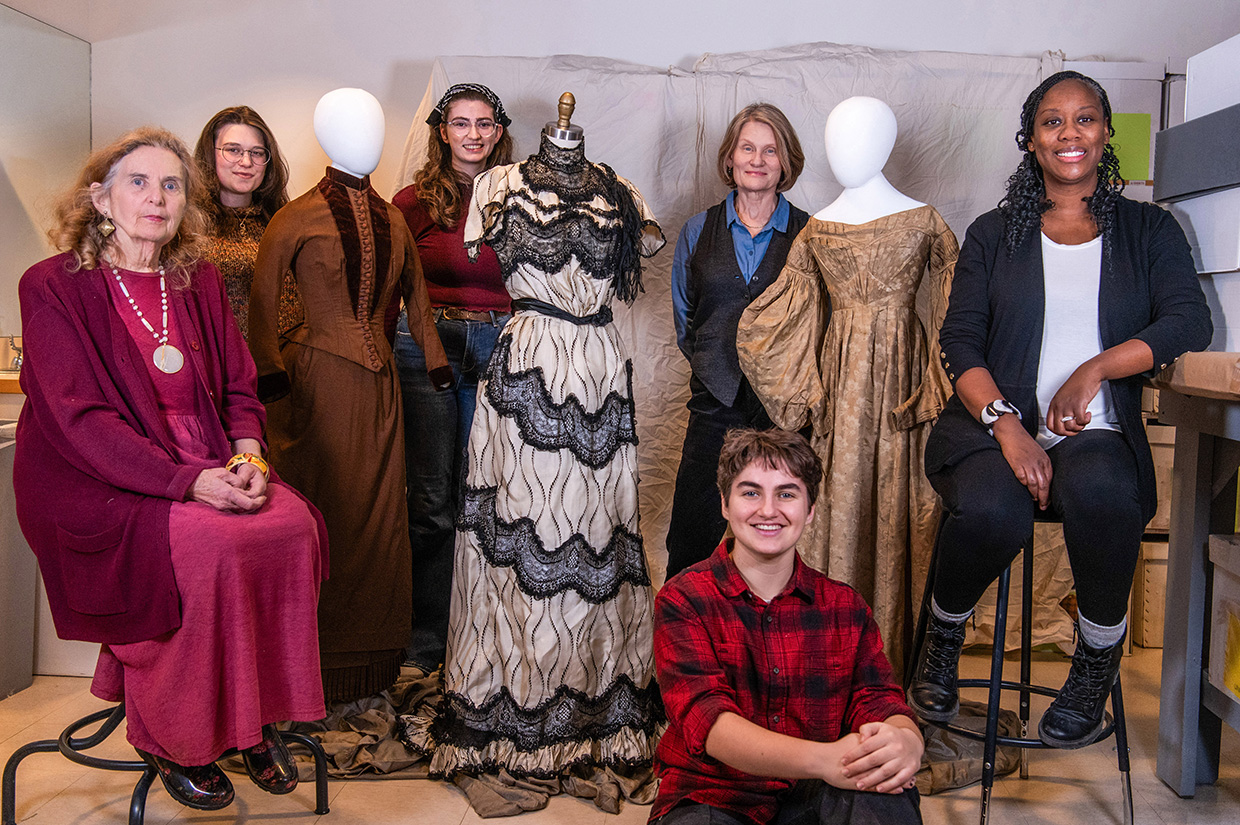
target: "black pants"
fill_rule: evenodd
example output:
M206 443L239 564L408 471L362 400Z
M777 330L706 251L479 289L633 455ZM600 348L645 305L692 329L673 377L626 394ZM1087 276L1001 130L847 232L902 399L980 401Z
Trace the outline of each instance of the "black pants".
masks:
M690 415L677 476L667 542L668 558L667 577L709 557L723 537L727 524L721 513L720 496L716 482L719 458L724 438L728 430L737 428L772 429L774 425L747 381L743 377L734 405L724 405L715 398L696 376L690 377L692 395L689 405Z
M1053 468L1048 510L1062 518L1066 546L1074 577L1080 614L1098 625L1114 626L1124 619L1145 521L1141 513L1135 457L1120 432L1090 430L1065 439L1047 451ZM943 500L945 512L940 534L934 598L944 611L958 614L970 611L989 585L1013 561L1032 531L1036 505L999 450L987 450L974 454L929 478Z
M896 795L838 789L819 781L802 781L782 804L772 825L920 825L919 795L915 788ZM652 825L748 825L748 821L729 812L703 804L691 803L674 808Z

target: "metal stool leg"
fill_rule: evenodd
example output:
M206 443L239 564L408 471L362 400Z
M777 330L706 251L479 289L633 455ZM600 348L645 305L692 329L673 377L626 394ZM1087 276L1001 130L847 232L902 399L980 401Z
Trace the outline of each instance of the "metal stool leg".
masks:
M147 767L136 784L131 796L130 812L128 821L129 825L143 825L144 821L145 806L148 794L156 775L155 769Z
M0 805L0 821L5 825L16 825L15 810L16 805L15 794L15 784L17 769L21 761L31 754L37 753L58 752L58 740L41 740L24 745L17 749L7 761L3 772L3 776Z
M1134 820L1132 788L1130 770L1130 759L1120 677L1118 673L1111 692L1111 699L1118 764L1122 784L1124 825L1133 825Z
M1031 533L1022 552L1022 567L1021 658L1020 679L1022 686L1031 685L1031 658L1033 610L1032 594L1033 582L1034 533ZM1030 718L1030 691L1024 687L1019 691L1019 711L1021 739L1027 738ZM1021 748L1019 752L1019 775L1021 779L1028 779L1028 748Z
M310 736L300 733L289 731L279 731L280 737L288 743L301 745L310 751L315 763L316 804L315 813L321 815L329 813L327 759L326 755L319 742Z
M982 796L980 825L988 825L989 821L997 752L998 723L1001 701L1005 636L1010 580L1010 568L1005 568L998 580L998 588L986 725L985 729L982 774Z

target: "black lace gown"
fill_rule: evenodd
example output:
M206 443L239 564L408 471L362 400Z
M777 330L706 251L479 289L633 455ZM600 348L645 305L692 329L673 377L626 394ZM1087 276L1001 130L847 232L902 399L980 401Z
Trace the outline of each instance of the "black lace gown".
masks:
M469 445L467 488L458 526L443 708L432 726L409 724L409 742L433 752L433 775L506 771L517 776L551 778L577 766L649 766L663 718L654 677L652 642L652 594L638 523L638 481L631 362L611 321L610 303L615 295L631 301L640 287L639 255L652 255L664 244L661 232L637 190L606 167L585 161L584 147L562 150L545 140L539 153L523 163L493 169L479 177L464 234L467 248L488 242L497 252L515 309L497 344L479 394Z

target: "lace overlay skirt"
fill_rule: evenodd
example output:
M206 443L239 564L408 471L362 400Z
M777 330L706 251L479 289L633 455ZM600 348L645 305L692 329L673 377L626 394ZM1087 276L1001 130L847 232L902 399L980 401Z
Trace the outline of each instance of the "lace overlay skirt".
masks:
M436 719L407 719L407 744L432 753L431 772L437 775L507 771L513 775L551 778L579 766L649 768L664 715L653 677L652 596L638 525L637 468L630 364L612 327L585 326L522 311L509 322L495 349L479 398L470 444L466 495L458 527L443 706Z

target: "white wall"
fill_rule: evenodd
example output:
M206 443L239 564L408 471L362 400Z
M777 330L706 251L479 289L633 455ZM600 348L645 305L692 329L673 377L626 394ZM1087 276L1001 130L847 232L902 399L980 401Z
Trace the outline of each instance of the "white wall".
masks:
M924 49L1032 56L1048 49L1061 49L1070 60L1098 56L1113 60L1181 60L1240 30L1240 3L1211 0L1093 0L1087 3L1046 0L1037 4L995 0L891 0L872 2L808 2L804 0L653 0L549 2L534 0L377 0L257 0L239 5L210 0L96 0L84 21L79 0L49 4L44 0L18 0L17 4L65 10L61 25L85 27L93 44L93 118L96 144L142 122L159 122L192 141L207 118L221 107L244 102L257 108L272 125L293 166L292 190L300 193L318 179L324 161L308 126L318 96L338 86L359 85L378 95L388 115L388 139L384 160L373 178L380 193L389 197L402 141L425 88L434 56L458 54L546 55L560 53L594 54L657 66L688 65L701 53L753 50L818 40L895 49Z
M17 283L24 269L47 255L48 248L44 239L53 198L61 190L68 187L90 149L90 49L87 43L0 4L0 126L0 335L21 334L17 295Z

